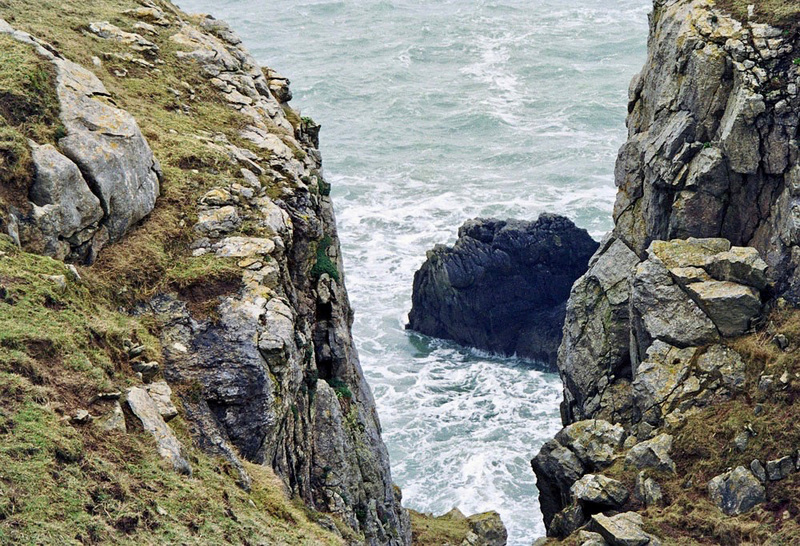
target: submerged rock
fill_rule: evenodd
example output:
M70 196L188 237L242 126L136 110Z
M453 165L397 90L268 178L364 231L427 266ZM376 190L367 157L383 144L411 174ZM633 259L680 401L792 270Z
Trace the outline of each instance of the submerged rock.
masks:
M426 261L414 277L413 306L409 316L408 328L431 336L451 339L463 344L503 354L530 358L554 365L561 336L566 300L573 282L586 271L588 260L598 246L585 230L577 228L568 218L545 214L534 222L481 219L467 221L459 230L459 237L453 247L437 246L429 252Z

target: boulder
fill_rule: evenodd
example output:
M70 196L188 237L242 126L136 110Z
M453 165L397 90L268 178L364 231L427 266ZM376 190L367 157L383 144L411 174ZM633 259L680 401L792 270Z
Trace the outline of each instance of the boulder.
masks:
M172 391L168 384L164 380L147 384L145 388L156 406L161 416L167 421L171 420L178 415L178 411L171 399Z
M656 470L663 471L676 472L675 463L668 454L672 447L673 437L668 434L662 433L654 438L639 443L631 448L625 458L625 463L639 469L651 468Z
M643 521L641 515L635 512L626 512L610 517L600 514L592 516L592 529L600 534L610 546L655 546L659 541L642 530Z
M127 402L132 412L141 422L145 430L153 436L156 441L158 453L171 464L176 471L182 474L191 475L191 467L182 454L182 446L162 417L156 404L146 390L140 387L133 387L127 390Z
M554 515L548 529L548 536L555 537L566 537L587 524L588 518L582 505L577 503L573 503Z
M728 281L707 281L689 285L686 290L705 312L723 336L732 337L742 335L749 329L752 322L761 313L761 300L759 294L754 288Z
M572 485L570 492L574 499L583 507L585 512L594 513L607 509L618 509L626 503L630 495L627 489L621 482L602 475L586 474Z
M567 218L543 213L535 222L480 219L467 221L459 230L459 237L453 247L438 246L428 252L427 260L415 275L412 302L408 328L431 336L451 339L463 344L503 354L535 359L554 366L558 347L561 340L566 301L574 281L585 272L590 257L598 246L584 230L578 228Z
M752 472L740 465L735 469L713 478L708 485L708 491L711 499L726 515L737 515L745 513L766 500L766 494L764 486Z
M604 468L612 463L623 443L625 432L621 425L598 419L580 421L567 426L558 433L555 438L559 443L572 451L587 469L598 470Z
M766 466L766 472L767 478L771 481L778 481L786 478L791 474L795 472L795 464L793 458L788 456L786 456L779 459L767 461Z
M114 431L124 433L126 432L126 423L123 410L118 400L114 400L112 403L112 410L108 416L102 421L101 426L102 430L107 431Z
M472 543L476 546L505 546L507 542L508 536L507 530L499 514L494 511L487 512L473 515L467 518L467 522L478 540Z
M724 281L728 281L753 287L757 290L764 290L768 283L767 272L768 266L761 258L759 253L756 249L749 247L734 247L729 250L712 256L708 258L704 267L712 277Z
M647 477L645 472L643 471L638 473L635 484L634 497L648 507L651 506L658 506L663 500L663 495L661 487L654 479Z
M99 200L91 191L78 166L62 154L52 145L39 146L31 142L31 152L36 174L29 193L33 206L33 217L44 237L43 253L62 260L70 254L71 246L83 243L87 236L91 236L92 228L97 229L97 224L104 216Z
M579 546L608 546L608 544L602 536L598 533L587 531L578 531L577 538Z

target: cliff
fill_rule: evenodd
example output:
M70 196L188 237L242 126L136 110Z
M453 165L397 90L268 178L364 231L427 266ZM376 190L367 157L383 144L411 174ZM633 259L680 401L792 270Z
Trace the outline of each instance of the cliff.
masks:
M798 529L791 516L798 511L796 432L790 423L797 380L798 281L798 129L800 70L797 48L797 9L785 3L765 1L751 5L701 0L656 0L651 16L647 63L630 87L628 139L620 151L616 167L617 199L614 210L615 227L592 259L587 273L573 285L557 364L566 389L561 415L566 428L533 459L549 536L569 538L570 543L649 544L739 543L786 544L797 542Z
M332 206L317 147L319 126L290 108L289 80L254 61L230 27L208 16L187 16L167 1L99 0L75 3L10 1L0 3L0 158L2 238L0 256L0 354L3 466L0 536L3 542L72 543L409 544L409 519L391 475L373 398L362 374L350 331L352 320Z

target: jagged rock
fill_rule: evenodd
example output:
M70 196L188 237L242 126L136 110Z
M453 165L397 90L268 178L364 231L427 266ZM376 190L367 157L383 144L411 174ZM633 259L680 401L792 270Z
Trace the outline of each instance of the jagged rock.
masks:
M205 209L198 211L198 222L194 227L195 231L201 235L212 237L219 237L234 230L240 226L242 221L239 216L237 208L233 206L224 206Z
M744 388L746 379L746 365L740 354L732 349L721 345L713 345L698 357L697 362L697 369L710 376L714 376L718 375L724 386L731 392L737 392Z
M638 366L633 384L634 399L637 409L646 421L656 425L661 422L661 418L674 409L682 397L695 395L700 389L698 380L688 381L698 348L694 347L680 349L661 341L656 341L647 349L647 358Z
M147 381L151 380L160 370L161 368L158 362L146 362L134 361L131 365L132 370L135 372L141 373L143 378Z
M622 445L625 432L622 426L598 419L577 422L564 428L556 435L555 440L573 452L586 468L596 470L602 469L612 463Z
M625 485L618 481L602 475L586 474L572 485L570 491L573 498L583 506L585 511L592 511L597 512L608 508L616 509L624 505L627 501L629 497L629 493Z
M755 459L756 460L751 461L750 468L751 472L758 478L760 482L765 483L767 480L767 474L763 464L759 460Z
M104 216L99 200L91 191L77 165L60 153L51 145L38 146L31 142L31 151L36 173L34 182L30 189L30 198L34 205L33 217L44 237L43 253L64 260L69 254L71 249L70 240L75 244L83 243L84 230L97 229L97 224Z
M497 512L492 511L473 515L467 518L470 528L477 538L470 546L501 546L506 546L508 535L507 530L501 519L500 515Z
M28 34L14 29L4 21L0 20L0 33L11 35L14 39L32 45L39 55L51 62L57 71L56 88L60 109L60 118L68 134L57 142L60 152L80 169L80 173L100 203L104 216L95 227L95 221L69 236L70 257L92 262L105 243L116 241L133 225L152 211L159 192L160 167L155 159L134 118L127 112L115 106L103 84L92 72L53 53L52 49ZM54 176L63 173L71 178L60 193L60 197L77 198L81 208L77 223L82 224L96 215L72 168L46 148L44 152L50 159L42 158L43 174L52 166ZM52 243L52 235L59 229L51 224L59 218L61 222L74 211L69 204L46 203L61 209L60 213L43 216L45 239ZM56 198L57 188L43 179L40 197ZM67 250L63 244L52 252L59 256ZM69 224L75 225L75 216ZM16 219L8 222L10 228ZM56 162L48 167L48 161Z
M545 524L548 529L554 516L570 503L569 489L583 474L585 470L583 465L573 452L563 446L554 439L544 444L537 455L531 461L532 468L537 477L537 487L540 493L540 504Z
M89 422L92 418L92 417L88 411L84 409L79 409L71 419L71 422L78 424L85 424Z
M635 512L626 512L610 517L600 514L592 516L592 529L600 534L607 542L611 546L656 546L659 541L642 530L643 521L641 515Z
M654 479L647 477L644 471L637 473L634 492L634 496L646 506L658 506L663 500L663 495L661 487Z
M103 431L114 431L122 433L126 433L126 424L123 410L118 400L114 400L112 406L112 410L109 416L102 422L101 427Z
M155 7L140 7L124 11L123 13L149 22L161 26L169 26L169 21L166 17L163 11Z
M558 367L565 387L565 398L562 408L562 419L565 425L582 419L597 418L616 420L625 413L625 387L613 397L608 395L615 391L605 389L613 378L631 378L628 318L629 291L628 278L631 270L640 260L626 244L612 237L604 241L591 261L587 273L575 282L567 306L563 340L558 352Z
M750 287L735 283L724 281L710 281L688 285L687 290L707 314L723 336L730 337L742 335L749 329L752 322L761 312L761 302L758 292Z
M573 503L554 515L548 529L548 536L557 537L566 537L582 527L587 523L588 517L581 504Z
M544 214L536 222L508 221L480 219L468 221L459 229L459 238L452 248L439 245L429 252L425 263L415 275L409 328L431 336L452 339L463 344L500 353L536 359L554 366L564 319L564 306L573 282L586 271L587 263L597 246L586 231L578 228L567 218Z
M673 436L663 433L652 439L640 443L631 448L625 458L625 463L639 469L651 468L656 470L674 472L676 471L675 463L668 454L672 448Z
M167 422L178 415L178 411L171 399L172 391L168 384L163 381L149 383L145 388L155 404L160 414Z
M666 266L659 260L648 259L637 266L632 282L631 307L634 334L638 345L640 358L644 357L649 346L657 339L677 347L687 347L701 345L715 341L719 336L713 322L689 296L673 280ZM688 285L690 289L698 285L695 283Z
M708 485L708 491L712 501L727 515L738 515L748 511L766 500L765 489L761 482L754 476L752 472L744 467L740 466L733 470L713 478Z
M134 387L127 390L127 402L132 412L141 422L145 430L155 438L159 454L172 465L175 470L182 474L191 475L191 467L182 454L182 446L160 414L157 406L144 388Z
M786 456L779 459L767 461L766 466L766 470L767 478L771 481L778 481L786 478L795 471L795 464L793 458L788 456Z
M704 267L712 277L724 281L728 281L753 287L758 290L764 290L768 285L767 272L768 266L761 258L757 250L750 247L733 247L728 251L716 254L709 258Z

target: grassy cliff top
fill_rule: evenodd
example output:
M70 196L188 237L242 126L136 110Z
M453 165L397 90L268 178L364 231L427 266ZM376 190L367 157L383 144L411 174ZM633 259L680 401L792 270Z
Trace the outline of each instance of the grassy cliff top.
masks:
M735 16L740 20L745 21L748 19L748 6L754 5L754 20L775 25L781 27L796 26L800 20L800 3L795 0L716 0L717 5Z

